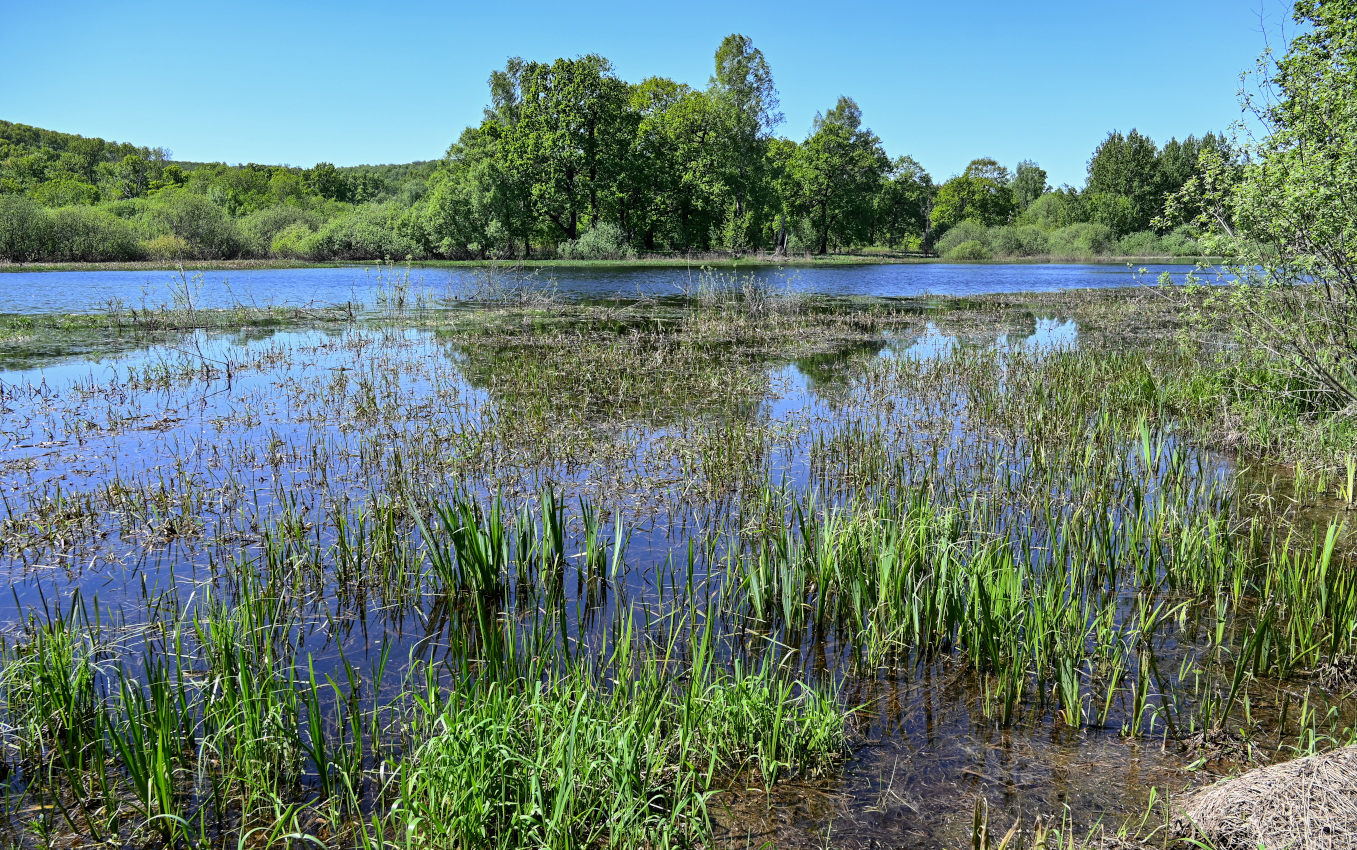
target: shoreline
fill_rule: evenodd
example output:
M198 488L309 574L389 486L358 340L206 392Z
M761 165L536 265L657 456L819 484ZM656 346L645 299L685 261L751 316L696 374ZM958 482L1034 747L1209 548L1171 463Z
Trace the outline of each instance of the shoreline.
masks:
M811 268L815 267L869 265L1126 265L1149 264L1192 265L1219 263L1226 258L1203 256L1174 257L1138 256L1099 256L1079 258L1031 257L996 258L991 260L959 262L936 257L908 257L838 254L815 258L775 258L762 256L743 258L699 257L689 258L651 258L608 260L571 260L549 259L515 260L410 260L395 262L364 260L318 262L264 259L186 261L182 263L155 261L130 262L0 263L0 273L128 271L237 271L366 267L453 268L481 269L490 268L537 268L625 269L683 267L737 270L764 267Z

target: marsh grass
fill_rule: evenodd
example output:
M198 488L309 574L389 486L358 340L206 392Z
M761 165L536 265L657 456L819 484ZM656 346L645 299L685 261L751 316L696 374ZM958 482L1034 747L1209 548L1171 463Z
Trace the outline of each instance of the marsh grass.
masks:
M394 278L380 314L303 317L277 332L269 316L193 310L195 325L128 327L152 352L64 384L30 376L0 388L7 409L3 541L16 587L0 673L9 799L7 835L17 845L87 834L97 841L185 846L302 842L361 847L686 846L712 841L732 789L759 788L768 809L799 783L851 777L857 753L890 744L863 731L890 727L889 689L900 682L949 682L921 692L949 705L945 735L1102 736L1155 748L1168 765L1226 768L1352 740L1357 594L1342 513L1315 509L1351 503L1352 462L1322 460L1323 440L1291 444L1286 468L1260 480L1205 449L1222 420L1185 415L1208 407L1212 363L1170 333L1172 314L1153 294L869 302L802 298L722 281L672 299L586 304L551 301L529 280L450 308ZM41 318L56 339L70 329L114 330L109 318ZM1044 343L1040 330L1065 315L1079 322L1076 342ZM223 343L217 329L261 323ZM1062 842L1090 823L1075 811Z

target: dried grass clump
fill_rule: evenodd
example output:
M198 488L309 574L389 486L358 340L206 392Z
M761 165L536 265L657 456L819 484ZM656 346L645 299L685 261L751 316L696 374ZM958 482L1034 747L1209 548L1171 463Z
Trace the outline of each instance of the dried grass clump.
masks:
M1318 850L1357 849L1357 745L1261 768L1192 793L1175 805L1173 828L1180 837L1207 841L1217 850Z

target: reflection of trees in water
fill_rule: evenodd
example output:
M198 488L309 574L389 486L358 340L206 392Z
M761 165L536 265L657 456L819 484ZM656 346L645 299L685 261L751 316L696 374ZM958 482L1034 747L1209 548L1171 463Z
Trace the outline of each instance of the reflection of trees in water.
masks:
M792 363L806 379L807 391L821 398L835 396L848 388L848 378L860 372L872 360L879 356L890 344L884 338L848 344L830 351L795 358Z
M1007 337L1010 342L1020 339L1026 339L1036 335L1038 326L1038 317L1033 312L1009 312L1001 315L995 330L998 337Z

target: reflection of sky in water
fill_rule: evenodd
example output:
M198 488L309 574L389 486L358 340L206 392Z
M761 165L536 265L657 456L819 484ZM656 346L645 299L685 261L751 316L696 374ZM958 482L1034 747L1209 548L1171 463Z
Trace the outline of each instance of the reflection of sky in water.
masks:
M289 305L314 307L346 303L374 306L401 287L409 304L419 300L464 297L485 287L487 273L484 269L336 267L195 272L185 281L171 271L77 271L0 273L0 312L100 311L115 301L137 310L184 303L186 295L196 307ZM1193 265L1153 265L1141 277L1123 264L972 264L915 263L847 265L799 268L759 267L746 271L714 273L718 282L752 283L777 291L866 296L969 295L1011 292L1047 292L1067 289L1123 287L1155 282L1165 270L1179 284ZM545 268L498 279L509 286L545 287L567 297L660 296L699 291L707 282L700 267L653 266L625 268Z
M246 495L229 510L276 517L278 494L291 495L322 529L325 499L349 495L360 501L387 483L361 477L365 468L351 460L334 462L332 479L310 480L305 453L319 450L339 458L383 447L416 431L442 436L484 424L468 414L437 408L376 422L345 421L344 399L320 396L340 370L383 372L401 363L397 392L404 400L427 396L434 375L450 398L464 400L468 411L494 409L503 399L470 381L473 354L450 347L428 332L348 330L189 335L174 346L131 352L96 363L64 361L33 369L0 372L0 380L12 388L45 383L65 405L48 406L10 395L0 445L0 461L35 460L37 469L3 468L0 486L8 496L55 481L68 493L92 489L112 475L148 482L185 473L204 489L238 483ZM956 808L954 820L962 824L976 793L1028 810L1054 811L1066 801L1083 812L1113 811L1133 800L1126 786L1094 781L1103 763L1117 763L1139 782L1161 782L1172 757L1106 730L995 730L949 687L927 687L927 669L896 680L872 683L877 690L844 695L845 704L871 704L880 711L837 790L834 805L850 807L837 834L868 833L891 839L891 846L938 846L938 819L927 812ZM903 449L932 429L942 429L941 446L963 459L988 453L963 421L964 399L945 400L933 409L953 418L940 422L915 406L908 386L890 386L892 409L856 380L871 368L908 370L914 361L937 361L970 344L1045 353L1079 344L1076 323L1060 318L1023 316L1014 325L958 339L929 322L919 331L834 354L769 365L764 395L730 416L763 428L789 424L801 430L774 446L762 469L770 481L804 493L817 487L809 442L848 421L886 431L892 448ZM12 595L0 600L0 620L14 620L14 606L29 604L40 582L52 589L91 588L135 622L143 576L154 586L207 577L205 552L190 542L154 551L133 564L89 559L84 572L52 570L14 577ZM654 589L662 564L682 569L686 537L703 530L711 506L701 505L636 523L628 546L626 588L638 596ZM679 438L694 417L687 411L651 420L628 410L624 422L591 423L619 448L620 465L639 475L682 475L665 440ZM237 370L232 378L188 379L116 399L98 394L94 388L159 365L173 369L200 355L210 361L255 362L260 367ZM215 449L265 446L275 441L300 450L303 461L286 460L279 469L264 451L249 466L214 462ZM559 480L584 490L598 470L588 467L564 474ZM307 633L305 651L328 652L339 638ZM419 634L397 635L393 657L408 657ZM606 506L618 493L606 477L591 495ZM136 417L120 430L102 431L101 420L110 415ZM371 664L374 646L347 648L351 662ZM77 440L66 432L82 416L94 425ZM231 557L257 554L256 544L243 538ZM59 446L33 447L34 440L47 434L65 441ZM90 400L71 405L71 394L86 386ZM1021 447L1008 460L1020 475ZM389 623L373 622L373 633L388 634ZM370 337L360 350L343 343ZM309 418L307 414L326 411L335 419ZM900 691L886 709L888 688ZM1193 474L1224 474L1210 466Z
M1073 319L1051 318L1039 318L1034 320L1032 333L987 335L971 334L965 336L964 341L973 344L992 344L1002 351L1016 348L1036 353L1042 353L1075 347L1078 340L1077 325ZM934 322L928 322L920 335L911 338L895 335L888 337L888 343L879 354L886 358L906 358L918 360L934 360L952 355L963 338L942 332Z

